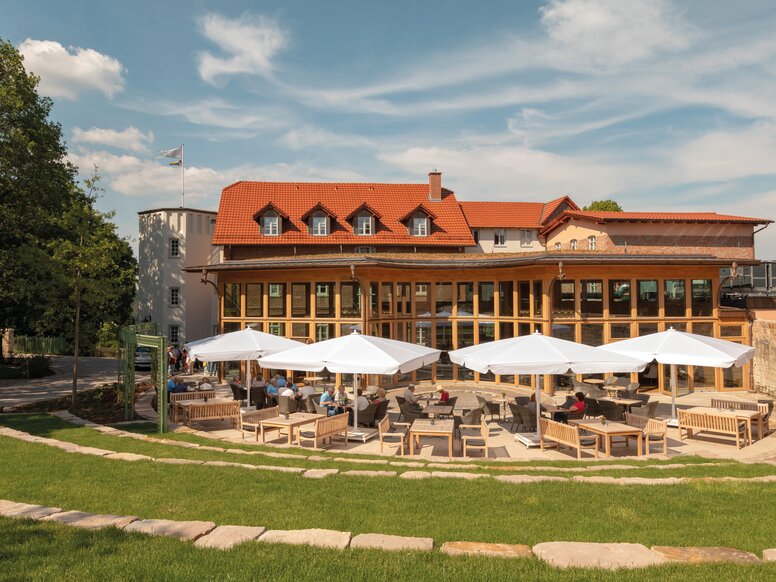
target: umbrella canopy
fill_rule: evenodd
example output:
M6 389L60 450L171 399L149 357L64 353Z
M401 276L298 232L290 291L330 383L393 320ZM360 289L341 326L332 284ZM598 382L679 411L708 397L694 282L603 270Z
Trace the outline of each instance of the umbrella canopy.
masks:
M242 330L188 343L187 348L191 357L196 357L201 360L208 361L254 360L272 354L300 346L299 342L267 333L257 331L250 328L246 328Z
M620 341L595 348L603 351L625 355L647 362L656 361L663 364L690 365L727 368L733 366L742 366L754 358L755 348L724 340L679 331L672 328L666 331Z
M642 371L646 364L642 361L619 354L604 352L593 347L543 335L537 331L533 334L476 345L449 352L452 362L482 373L492 372L496 374L564 374L570 371L583 374L610 372L627 372Z
M262 366L283 369L313 371L317 372L327 369L333 373L350 373L387 375L409 372L437 361L440 355L441 350L395 340L371 336L364 336L357 332L351 334L309 345L300 346L262 359Z

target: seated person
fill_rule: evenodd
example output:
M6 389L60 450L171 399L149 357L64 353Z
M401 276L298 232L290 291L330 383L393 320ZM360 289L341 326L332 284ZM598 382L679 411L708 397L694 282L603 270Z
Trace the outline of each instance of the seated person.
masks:
M374 397L372 401L378 403L378 404L386 399L386 392L382 387L378 387L375 393Z
M187 392L188 391L188 387L181 379L176 377L176 381L174 386L170 392L175 393Z
M301 398L305 398L313 396L317 394L315 388L309 385L305 385L299 391Z
M583 412L586 407L585 398L585 394L581 392L575 393L576 401L569 407L568 412L557 412L553 414L553 420L566 423L568 422L568 418L569 412Z
M418 399L415 395L416 386L414 384L410 384L404 392L403 397L408 404L418 405Z
M339 385L336 393L334 397L335 402L339 404L347 404L348 400L348 396L345 389L345 385Z
M357 394L356 404L358 411L362 411L368 407L370 403L368 399L363 395L363 390L359 388Z
M286 386L288 382L287 381L285 377L279 374L275 374L275 383L278 388L282 388Z
M238 386L242 386L241 380L239 375L235 375L232 380L232 383L238 385Z
M292 385L287 385L281 389L279 389L279 396L283 396L291 398L295 398L296 394L294 390L292 389Z
M252 379L251 385L252 389L264 388L267 386L267 382L261 376L257 376Z
M172 391L175 387L177 379L177 377L173 376L172 376L168 379L167 386L168 392Z
M198 387L199 390L212 390L213 388L212 384L210 382L208 377L203 377Z
M266 388L266 395L272 400L276 403L277 397L279 394L279 390L273 379L273 381Z
M333 416L339 413L339 409L336 404L334 400L334 387L330 385L324 393L321 398L320 405L326 407L328 416Z
M450 397L450 394L446 391L442 385L438 385L436 390L439 394L439 404L446 404Z

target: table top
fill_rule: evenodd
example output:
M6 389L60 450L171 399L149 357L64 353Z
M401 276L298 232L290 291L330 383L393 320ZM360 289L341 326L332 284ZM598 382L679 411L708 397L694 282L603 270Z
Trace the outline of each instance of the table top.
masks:
M307 381L319 381L324 379L323 377L313 376L307 376L303 378L303 379Z
M639 428L631 426L618 422L607 421L606 424L602 424L600 419L581 419L579 420L569 420L569 424L577 425L581 428L595 433L608 435L629 434L639 434L643 431Z
M634 406L643 404L647 404L641 400L621 398L609 397L604 397L596 399L600 401L605 401L626 406Z
M597 378L585 378L584 380L583 378L583 382L590 384L599 385L605 384L605 380Z
M745 419L756 418L762 414L760 411L748 410L740 410L736 409L732 410L698 406L685 409L689 412L724 415L732 415L736 417Z
M177 405L182 407L195 406L210 404L221 404L235 401L233 399L219 398L208 398L207 402L203 399L195 399L180 401L176 402Z
M326 418L327 415L307 413L297 413L299 412L290 414L288 419L282 416L261 420L259 424L265 424L268 426L282 425L280 426L296 426L313 422L322 418Z
M416 419L413 423L409 432L429 434L452 435L454 430L454 420L449 420Z
M429 405L424 408L424 412L428 413L437 414L451 414L453 410L453 406L447 405Z

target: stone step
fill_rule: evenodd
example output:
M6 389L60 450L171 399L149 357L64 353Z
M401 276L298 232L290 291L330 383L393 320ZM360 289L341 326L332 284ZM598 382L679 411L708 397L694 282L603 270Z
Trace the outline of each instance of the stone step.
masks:
M600 568L612 570L622 568L638 568L658 565L666 563L666 559L641 544L625 543L554 542L546 542L535 545L532 550L536 556L554 566L561 568Z
M347 548L351 538L351 533L317 528L315 529L291 530L270 530L266 532L260 537L258 541L264 543L280 543L298 545L309 545L318 547L338 549L343 549Z
M261 536L267 529L263 527L240 526L232 525L224 525L217 527L209 533L201 537L195 541L194 545L198 547L219 549L226 550L238 544L255 540Z
M430 538L409 537L374 533L367 533L355 536L351 541L350 547L356 549L362 548L371 549L376 549L390 551L404 551L408 550L417 551L432 551L434 548L434 540Z
M492 557L511 558L518 558L529 557L533 555L530 546L519 544L487 543L458 541L456 542L445 542L439 550L443 553L451 555L475 555Z
M124 528L128 525L138 520L136 516L123 516L104 514L95 514L78 511L66 511L61 513L57 513L43 518L43 521L53 521L67 525L89 529L100 529L108 527Z
M134 532L157 536L168 536L187 541L193 541L212 531L216 526L214 522L194 521L178 521L162 519L144 519L132 523L125 527L125 531Z

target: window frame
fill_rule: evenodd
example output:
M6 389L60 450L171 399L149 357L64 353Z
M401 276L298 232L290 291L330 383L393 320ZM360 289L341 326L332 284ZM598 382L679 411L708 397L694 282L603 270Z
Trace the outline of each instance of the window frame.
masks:
M506 247L506 229L494 229L494 247L502 248Z
M168 296L169 302L170 307L178 307L181 305L180 288L178 287L170 287Z
M410 235L414 237L425 237L429 236L430 226L430 221L429 217L423 214L414 214L410 220Z
M363 212L356 215L354 227L354 231L357 236L370 236L374 235L374 217L371 213ZM364 225L366 225L368 229L363 229Z
M261 216L261 230L263 236L281 236L280 216L274 212L268 212Z
M586 238L588 239L587 240L588 250L593 250L593 251L597 250L597 239L595 235L591 235Z
M321 211L317 211L310 216L309 223L310 234L317 237L328 236L330 233L330 217Z
M176 237L169 237L169 258L181 258L180 245L180 239Z

